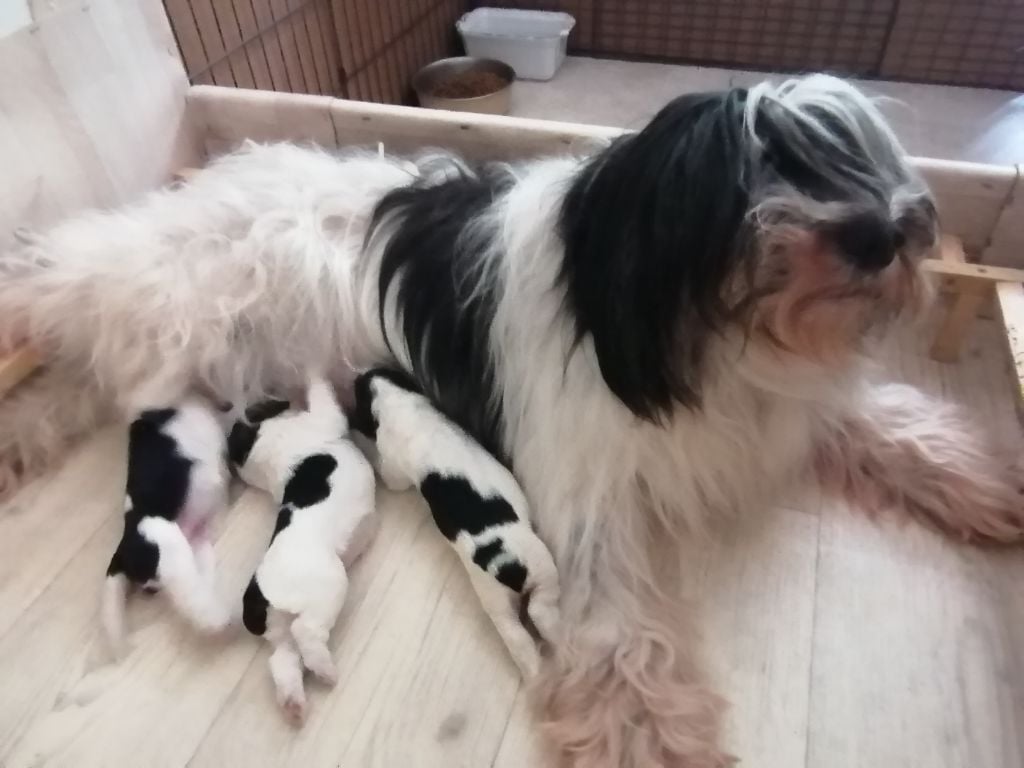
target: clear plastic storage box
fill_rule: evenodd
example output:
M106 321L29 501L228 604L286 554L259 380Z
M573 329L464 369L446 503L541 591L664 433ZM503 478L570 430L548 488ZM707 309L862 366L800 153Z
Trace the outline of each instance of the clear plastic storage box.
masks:
M575 19L567 13L489 8L478 8L462 16L456 24L469 56L494 59L504 62L513 68L520 79L547 80L552 78L565 59L568 35L575 24Z

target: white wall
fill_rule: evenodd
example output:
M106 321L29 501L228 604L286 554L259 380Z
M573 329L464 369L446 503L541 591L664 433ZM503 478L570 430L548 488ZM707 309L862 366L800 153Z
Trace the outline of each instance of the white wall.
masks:
M32 17L29 9L28 0L0 0L0 38L4 37L17 30L31 23Z

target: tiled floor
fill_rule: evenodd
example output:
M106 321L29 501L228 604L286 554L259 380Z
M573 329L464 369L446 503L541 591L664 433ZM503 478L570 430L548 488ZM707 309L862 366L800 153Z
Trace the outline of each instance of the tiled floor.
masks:
M685 92L751 85L766 78L781 79L777 75L710 68L570 57L551 82L520 81L514 85L512 113L516 115L635 128L641 127L666 101ZM882 105L909 152L920 156L994 163L1024 163L1024 95L1011 92L915 84L872 81L861 83L866 91L894 100Z

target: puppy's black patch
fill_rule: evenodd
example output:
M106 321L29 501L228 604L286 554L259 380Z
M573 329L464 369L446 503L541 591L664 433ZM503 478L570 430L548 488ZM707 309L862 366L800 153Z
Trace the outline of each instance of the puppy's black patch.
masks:
M289 526L292 518L292 507L284 504L279 510L275 523L275 526L271 538L272 543L279 533Z
M379 424L373 412L373 391L372 384L375 379L382 378L405 390L421 394L421 389L413 377L406 373L397 369L381 368L376 368L367 371L357 377L354 385L355 409L350 419L350 426L375 441Z
M244 413L245 419L251 423L255 424L276 416L287 410L290 406L289 400L269 399L254 404L246 408Z
M297 508L309 507L326 499L330 493L329 477L337 467L337 459L327 454L315 454L304 458L293 471L285 487L282 503Z
M464 477L444 477L436 473L429 473L421 484L420 490L428 504L437 527L447 539L454 541L459 532L465 531L471 535L477 535L489 527L516 522L518 518L509 503L501 497L482 498Z
M188 491L192 461L179 453L176 441L161 430L176 413L174 409L144 411L129 427L129 449L126 491L131 500L133 510L139 517L156 516L174 521L184 505Z
M124 523L125 527L120 541L107 569L107 576L123 574L134 584L143 584L156 578L159 559L159 551L157 546L143 537L137 528L143 517L132 509L125 514Z
M243 466L247 460L258 434L258 428L238 420L233 426L228 436L228 455L231 462L237 466Z
M267 626L267 614L269 603L260 588L254 575L250 581L243 595L243 623L247 630L254 635L261 636L265 634Z
M522 592L527 576L526 568L519 562L504 563L497 571L496 578L499 582L517 593Z
M474 563L483 570L486 570L491 562L504 551L502 541L496 540L485 545L478 547L474 553L473 558Z

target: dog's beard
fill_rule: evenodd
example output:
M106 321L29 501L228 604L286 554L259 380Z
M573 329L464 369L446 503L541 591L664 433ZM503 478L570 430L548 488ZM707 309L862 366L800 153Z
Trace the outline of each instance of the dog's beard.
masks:
M916 316L926 304L928 293L917 268L917 259L901 253L887 267L876 273L866 273L856 270L812 237L789 242L784 249L777 247L773 257L776 265L767 276L759 276L751 303L750 336L771 344L780 350L823 365L838 366L863 352L865 343L880 336L901 316Z

